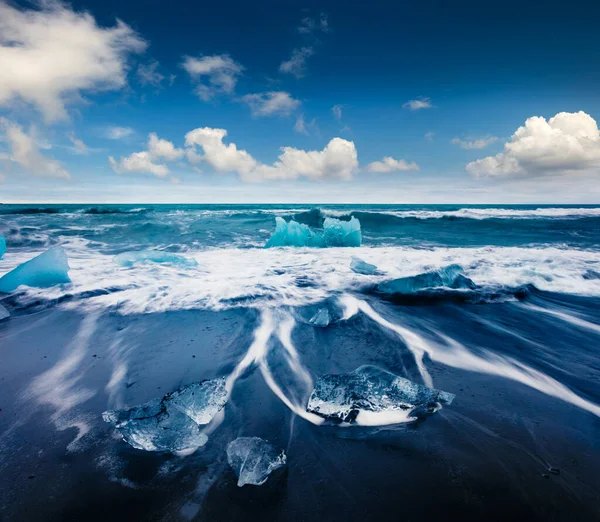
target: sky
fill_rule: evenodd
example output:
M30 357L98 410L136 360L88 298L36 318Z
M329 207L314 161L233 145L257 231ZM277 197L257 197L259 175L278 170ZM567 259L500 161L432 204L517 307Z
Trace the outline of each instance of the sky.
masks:
M139 0L0 2L0 203L513 203L600 204L600 133L595 119L600 118L600 46L596 35L600 4L587 1L557 2L517 2L443 1L403 2L312 1L210 2Z

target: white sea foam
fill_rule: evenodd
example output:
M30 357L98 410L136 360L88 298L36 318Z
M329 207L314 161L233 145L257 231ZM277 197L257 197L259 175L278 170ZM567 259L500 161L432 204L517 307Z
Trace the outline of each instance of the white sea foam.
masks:
M56 299L66 294L100 291L118 287L120 291L65 303L68 307L114 308L123 314L158 312L183 309L222 309L241 306L263 307L298 306L315 303L340 293L393 278L410 276L454 263L462 265L466 275L479 285L487 287L514 287L530 283L543 290L589 296L600 296L600 280L583 277L591 270L600 272L600 252L552 247L529 248L507 247L451 248L370 247L317 249L301 248L261 249L211 249L185 253L198 261L198 267L180 267L169 265L152 264L123 268L116 265L110 256L100 254L81 245L66 250L69 256L71 284L45 289L24 289L23 301ZM354 255L378 266L378 274L369 276L354 273L349 266ZM0 262L0 275L33 254L7 254Z
M480 220L485 219L544 219L553 218L558 219L563 218L572 219L592 217L600 217L600 208L586 208L543 207L532 209L496 208L463 208L455 210L384 210L377 212L402 218L437 219L451 217L476 219Z

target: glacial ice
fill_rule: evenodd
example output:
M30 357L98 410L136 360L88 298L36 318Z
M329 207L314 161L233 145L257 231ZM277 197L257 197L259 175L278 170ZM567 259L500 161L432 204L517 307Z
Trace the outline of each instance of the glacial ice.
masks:
M357 257L352 257L350 266L351 270L358 274L367 275L374 275L377 270L377 265L370 264L361 259Z
M331 320L330 315L328 308L320 308L316 313L308 322L314 326L321 327L326 327L330 324Z
M237 486L241 487L247 484L259 486L265 483L272 472L286 465L286 456L283 450L278 450L270 443L258 437L240 437L228 444L227 449L227 459L230 466L233 470L238 478Z
M200 426L208 424L225 405L228 397L225 385L225 377L193 383L182 387L166 395L161 399L155 399L144 404L121 410L109 410L102 414L103 420L113 425L127 443L137 449L148 451L169 451L175 453L188 453L207 443L208 437L200 431Z
M367 425L379 425L410 421L423 414L437 411L440 403L450 405L455 396L450 393L428 388L393 374L376 366L364 365L349 373L324 375L318 379L308 402L307 411L334 421Z
M33 287L46 287L58 284L67 283L71 281L68 275L69 268L68 259L64 250L60 247L53 247L30 260L20 265L0 278L0 292L9 293L13 291L22 285Z
M175 265L191 267L199 265L195 259L168 252L155 250L142 250L140 251L132 251L121 253L114 257L114 262L123 267L130 267L137 263L143 262L164 263L169 263Z
M1 233L0 236L0 259L1 259L6 251L6 242L5 238Z
M6 308L1 305L0 306L0 321L10 316L10 314Z
M362 238L361 233L360 223L357 218L352 217L350 221L343 221L333 218L325 218L322 232L312 228L305 224L299 223L291 219L288 223L282 217L277 217L275 230L270 238L265 245L265 248L289 246L296 247L315 247L319 248L332 247L353 247L360 246Z
M381 292L387 294L409 294L430 288L441 287L445 287L453 289L474 289L478 287L472 280L464 276L462 266L454 264L435 271L428 272L408 277L399 278L379 284L377 288Z

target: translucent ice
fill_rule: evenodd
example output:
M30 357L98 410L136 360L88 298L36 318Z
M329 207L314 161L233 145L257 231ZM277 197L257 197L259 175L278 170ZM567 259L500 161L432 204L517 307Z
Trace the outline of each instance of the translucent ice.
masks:
M0 278L0 292L8 293L13 291L17 288L22 285L33 287L45 287L63 283L67 283L71 281L68 275L69 268L68 259L64 251L61 247L53 247L34 258L20 265Z
M10 314L7 309L0 305L0 321L10 316Z
M227 394L224 377L190 384L168 394L161 399L156 399L144 404L127 409L105 411L102 416L105 422L111 423L126 442L135 448L148 451L169 451L175 453L185 453L193 451L207 442L208 437L200 431L200 426L208 424L227 402Z
M435 271L428 272L409 277L404 277L385 282L378 285L378 290L383 293L388 294L409 294L430 288L441 287L445 287L455 289L473 289L478 286L470 279L464 276L462 266L454 264Z
M360 246L361 242L361 232L360 223L356 218L352 217L350 221L343 221L332 218L325 218L322 231L314 229L305 224L298 223L292 219L287 223L282 217L276 217L276 229L273 234L266 244L265 248L286 246L301 247L316 247L320 248L329 247L349 247Z
M5 238L1 233L0 236L0 259L1 259L6 251L6 242Z
M361 259L357 257L352 257L350 266L351 270L355 272L364 275L372 275L376 273L377 269L376 265L370 264Z
M308 402L307 411L335 421L368 425L383 425L413 420L421 414L436 411L440 404L450 404L454 398L453 394L425 387L374 366L366 365L358 368L351 373L324 375L318 379Z
M308 322L314 326L321 327L327 327L330 323L331 320L330 315L328 308L320 308L316 313Z
M241 437L229 443L227 450L227 457L229 465L237 475L239 487L249 484L258 486L264 484L272 472L286 465L286 456L283 450L278 450L268 442L258 437Z
M198 265L197 261L193 258L186 257L168 252L155 250L143 250L139 251L133 251L121 253L114 257L114 261L119 265L125 267L130 267L137 263L143 262L164 263L168 263L176 265L193 267Z

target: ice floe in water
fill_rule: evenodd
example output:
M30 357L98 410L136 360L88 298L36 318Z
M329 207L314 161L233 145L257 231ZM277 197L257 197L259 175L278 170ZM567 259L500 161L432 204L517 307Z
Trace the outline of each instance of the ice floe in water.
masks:
M478 287L472 280L464 276L462 266L455 264L433 271L420 274L414 276L404 277L381 283L377 287L379 291L385 294L409 294L424 290L431 288L444 287L454 289L474 289Z
M63 283L67 283L71 281L68 275L69 267L67 255L61 247L53 247L34 258L20 265L0 278L0 292L8 293L13 291L22 285L33 287L47 287Z
M238 478L237 486L241 487L247 484L259 486L265 483L272 472L286 465L286 456L283 450L279 450L268 442L258 437L240 437L230 443L227 447L227 459L230 466L233 470Z
M370 264L361 259L357 257L352 257L350 267L353 272L364 275L374 275L377 270L377 265Z
M0 321L9 317L10 315L10 314L6 308L1 305L0 306Z
M331 320L330 314L328 308L320 308L316 313L308 322L314 326L321 327L326 327L330 324Z
M132 251L121 253L114 257L114 262L123 267L130 267L137 263L147 262L158 263L167 263L183 267L187 266L191 267L199 265L195 259L168 252L156 250L142 250L140 251Z
M437 411L442 403L450 405L456 395L420 385L375 366L364 365L349 373L324 375L318 379L308 402L307 411L334 421L370 426L393 424L415 420L420 415Z
M265 248L290 246L295 247L315 247L319 248L332 247L357 247L361 245L362 237L360 223L354 216L348 221L344 221L333 218L326 218L323 223L323 231L314 229L305 224L299 223L292 219L287 222L282 217L276 217L276 229L273 234L266 244Z
M228 397L225 385L225 377L193 383L182 387L166 395L161 399L156 399L128 409L107 411L102 414L104 421L112 424L126 442L135 448L148 451L169 451L175 453L190 453L207 442L208 438L199 427L208 424L225 405Z
M1 259L6 251L6 242L5 238L1 233L0 236L0 259Z

